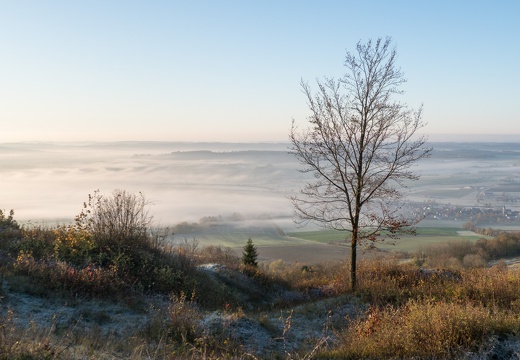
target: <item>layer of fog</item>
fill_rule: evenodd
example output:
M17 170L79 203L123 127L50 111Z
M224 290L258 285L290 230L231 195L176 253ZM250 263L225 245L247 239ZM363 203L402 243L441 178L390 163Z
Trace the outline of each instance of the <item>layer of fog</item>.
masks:
M89 194L98 189L104 194L108 194L114 189L124 189L131 192L143 192L152 204L150 211L158 224L168 226L183 222L196 222L204 216L228 216L239 214L245 219L276 219L287 227L291 222L293 212L288 196L295 193L309 176L298 172L300 166L292 155L288 154L288 144L272 143L250 144L134 142L118 143L16 143L0 144L0 174L2 181L0 192L0 209L14 209L16 220L53 223L72 220L80 211ZM520 181L520 145L510 143L494 144L471 144L442 143L433 145L435 150L432 157L421 162L414 169L423 176L421 181L411 184L409 191L414 201L426 200L425 190L447 186L461 187L476 182L491 185L506 177L513 181Z
M196 221L204 216L228 215L238 213L247 218L268 217L290 217L292 212L287 196L296 185L300 176L293 158L287 154L287 144L210 144L152 143L94 143L84 144L26 143L0 144L0 154L2 186L0 190L0 209L15 209L16 219L37 221L58 222L70 220L81 211L83 204L96 189L107 195L114 189L124 189L131 192L143 192L152 204L150 209L155 221L166 226L185 221Z

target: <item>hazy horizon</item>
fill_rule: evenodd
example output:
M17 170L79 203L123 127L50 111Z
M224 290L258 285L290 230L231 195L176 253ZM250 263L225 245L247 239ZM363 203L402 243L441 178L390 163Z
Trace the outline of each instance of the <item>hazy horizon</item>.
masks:
M23 140L0 141L0 144L23 143L46 143L69 144L83 144L138 143L155 143L196 144L227 144L231 145L238 144L285 144L290 145L289 139L282 140L270 139L262 140L240 141L216 141L207 140L203 141L197 140L173 140L136 139L118 140L74 140L70 141L54 140L32 140L27 139ZM487 134L451 134L446 133L442 134L417 134L426 136L429 143L439 143L448 142L463 143L516 142L520 142L520 134L499 134L495 133Z
M286 228L294 227L292 220L293 209L287 197L298 191L299 187L313 175L298 172L301 167L293 156L288 153L288 143L206 143L137 141L133 142L85 142L69 143L37 142L0 143L0 174L3 184L0 190L0 210L15 210L15 219L20 221L45 222L52 225L58 222L71 221L81 210L89 195L98 189L107 196L116 188L135 193L141 191L152 204L150 211L157 225L170 226L186 221L194 223L207 216L237 217L245 219L271 220ZM520 182L520 143L512 142L431 142L434 149L433 156L418 163L415 169L422 178L407 191L410 201L433 201L471 206L483 189L492 189L504 179L509 182Z

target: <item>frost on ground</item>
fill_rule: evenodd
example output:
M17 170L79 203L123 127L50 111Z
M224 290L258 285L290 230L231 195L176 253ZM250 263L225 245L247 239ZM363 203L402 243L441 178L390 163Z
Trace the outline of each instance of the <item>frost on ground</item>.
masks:
M266 312L253 316L248 317L244 315L230 314L223 314L216 312L207 315L201 323L204 332L212 336L222 336L240 344L246 352L262 356L274 353L282 354L286 353L307 352L311 351L315 348L334 344L336 340L333 330L336 326L345 326L351 318L359 316L362 307L354 303L345 303L337 299L328 299L305 305L301 305L291 309Z
M148 312L141 312L129 309L125 306L98 300L77 300L73 301L60 299L48 299L8 290L8 284L4 281L4 296L1 300L2 316L6 317L9 311L11 321L17 326L23 329L36 326L43 329L53 329L58 333L76 330L83 332L95 331L100 336L107 338L120 338L134 334L136 328L145 324L148 320Z
M203 312L197 327L197 336L225 340L257 358L272 358L275 353L279 357L295 358L296 352L306 358L316 349L334 345L337 341L334 330L346 327L350 319L360 316L365 311L365 306L352 297L344 296L340 297L314 300L309 299L302 304L282 310L262 311L221 311ZM168 299L156 297L147 299L138 309L99 300L66 300L43 298L22 293L11 290L8 283L4 279L2 292L4 296L0 299L1 313L0 321L8 318L21 329L38 328L52 333L59 337L65 337L73 333L86 334L93 334L106 340L123 341L133 336L148 325L158 313L157 309L166 309L170 303ZM465 354L464 360L505 359L520 359L520 342L516 337L496 336L488 340L479 351ZM226 273L225 268L215 265L206 267L207 271ZM286 296L293 297L293 293Z
M318 346L332 345L336 340L332 331L333 327L344 327L350 319L357 316L363 311L363 307L353 300L346 297L312 300L296 292L277 288L262 292L261 288L250 278L240 272L229 270L219 265L204 265L200 270L211 272L216 280L229 287L237 297L246 300L258 297L252 304L264 306L266 302L297 301L305 300L304 304L281 310L265 310L245 309L241 311L201 311L202 317L197 326L197 336L226 340L239 347L245 352L261 358L269 357L273 354L290 354L302 351L308 353ZM131 308L127 306L106 301L80 299L74 300L59 298L43 298L16 291L4 279L2 292L4 296L0 299L1 315L4 320L8 318L20 329L39 328L60 337L76 334L95 334L96 337L108 340L120 341L137 335L160 315L165 317L163 323L168 323L167 310L171 302L167 297L150 297L138 306Z
M512 336L494 336L477 352L469 352L464 358L464 360L507 360L520 359L520 340Z

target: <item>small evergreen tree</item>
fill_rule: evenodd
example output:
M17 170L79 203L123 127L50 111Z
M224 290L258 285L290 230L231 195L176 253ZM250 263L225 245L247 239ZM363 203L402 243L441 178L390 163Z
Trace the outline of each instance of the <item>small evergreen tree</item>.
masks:
M257 258L258 257L258 253L256 248L251 238L248 238L247 244L245 245L243 249L242 262L244 265L249 265L255 267L259 266L258 265Z

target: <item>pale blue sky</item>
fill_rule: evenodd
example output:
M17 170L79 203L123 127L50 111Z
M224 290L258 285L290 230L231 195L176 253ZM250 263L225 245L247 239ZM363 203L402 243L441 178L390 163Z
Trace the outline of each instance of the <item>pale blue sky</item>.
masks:
M504 134L520 136L519 98L520 90L520 1L447 1L193 1L44 1L0 0L0 141L125 140L209 141L286 141L292 118L303 124L308 113L299 84L302 78L311 82L316 78L342 76L345 51L354 49L358 40L391 36L399 54L398 63L408 80L400 100L415 108L424 103L424 118L429 124L425 130L432 140L439 140L438 134Z

